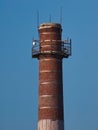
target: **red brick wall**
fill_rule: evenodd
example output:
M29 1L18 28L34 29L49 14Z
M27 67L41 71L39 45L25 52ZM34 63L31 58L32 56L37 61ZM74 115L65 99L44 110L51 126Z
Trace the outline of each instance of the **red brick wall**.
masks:
M58 54L54 54L48 53L50 54L46 54L42 53L44 54L40 54L39 59L39 110L38 114L39 120L44 119L62 120L63 120L64 116L63 111L63 93L62 76L62 58L57 55ZM56 42L56 40L61 40L61 32L62 30L60 25L53 24L55 25L50 24L50 25L47 24L43 26L41 25L39 28L39 36L41 43L40 41L41 46L40 51L49 51L54 50L52 51L57 51L57 52L61 50L61 44L60 42Z

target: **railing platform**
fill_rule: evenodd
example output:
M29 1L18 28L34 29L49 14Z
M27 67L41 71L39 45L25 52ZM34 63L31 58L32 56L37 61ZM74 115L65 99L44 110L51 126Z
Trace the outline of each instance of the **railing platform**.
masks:
M58 40L57 42L57 39L55 42L57 43L54 44L54 40L49 42L53 42L53 43L50 44L50 43L47 45L42 45L40 44L42 41L41 42L36 40L33 41L32 54L32 58L38 58L40 54L41 55L45 55L47 54L51 55L49 54L54 55L58 55L62 57L63 58L69 58L67 57L71 56L71 40L69 41L67 40L63 41ZM56 49L57 46L57 48L60 47L59 49ZM58 41L60 42L58 44ZM44 40L43 42L45 42Z

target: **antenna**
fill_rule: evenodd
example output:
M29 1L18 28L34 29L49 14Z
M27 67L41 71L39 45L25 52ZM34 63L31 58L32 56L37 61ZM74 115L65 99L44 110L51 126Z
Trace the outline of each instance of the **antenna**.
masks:
M51 24L51 13L49 16L49 21Z
M37 29L39 25L39 11L37 11Z
M70 55L72 55L72 40L70 38Z
M60 8L60 23L62 26L62 5Z

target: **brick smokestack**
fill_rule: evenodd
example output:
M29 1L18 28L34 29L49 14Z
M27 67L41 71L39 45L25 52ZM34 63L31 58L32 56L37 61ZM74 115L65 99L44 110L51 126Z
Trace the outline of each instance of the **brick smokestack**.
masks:
M61 34L62 30L60 24L42 24L39 28L39 35L41 43L41 48L39 49L43 52L46 51L48 52L44 55L46 56L40 55L39 58L39 102L38 119L39 119L38 124L38 130L64 130L64 123L63 104L63 94L62 75L62 57L57 54L57 52L61 50L61 42L57 43L57 41L61 40ZM54 54L50 54L52 50Z
M38 114L38 130L64 130L64 118L63 99L63 91L62 72L62 60L65 56L66 59L70 55L66 47L64 47L64 43L61 40L62 29L60 24L54 23L44 23L46 24L41 24L39 27L39 47L37 51L33 48L33 53L32 57L34 58L38 58L39 60L39 89ZM36 39L35 42L37 42Z

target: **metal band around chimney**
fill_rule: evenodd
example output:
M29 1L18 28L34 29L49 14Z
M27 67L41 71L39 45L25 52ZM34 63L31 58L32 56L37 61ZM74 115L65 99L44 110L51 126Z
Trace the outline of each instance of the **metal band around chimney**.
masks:
M59 31L58 33L56 32L42 32L39 34L43 35L41 34L57 34L55 35L59 34L60 35Z
M47 42L58 42L56 43L60 42L61 43L63 41L59 40L43 40L39 41L40 43Z
M61 97L63 95L40 95L39 97L43 98L46 97L44 98L51 97L58 97L56 96Z
M48 58L46 59L41 59L39 60L43 62L44 61L51 61L51 60L55 61L55 59L53 58ZM61 62L63 61L60 59L56 59L56 61Z
M52 81L50 82L41 82L40 84L46 85L47 84L55 84L62 85L62 82L60 82L54 81L56 82Z
M43 107L39 107L39 109L64 109L62 107L56 106L55 107L49 106L45 106Z
M40 70L39 73L59 73L63 71L60 70Z

